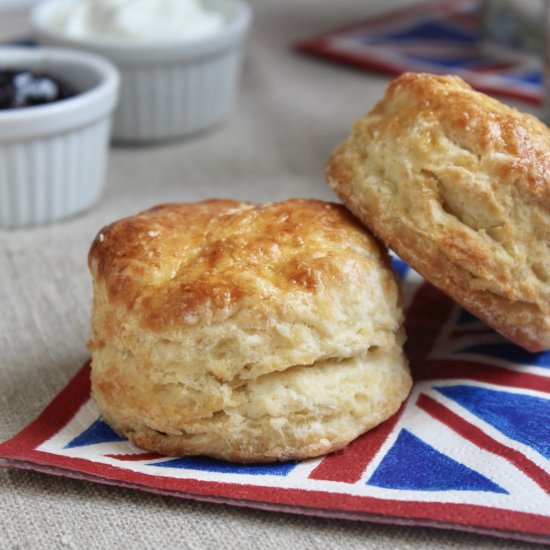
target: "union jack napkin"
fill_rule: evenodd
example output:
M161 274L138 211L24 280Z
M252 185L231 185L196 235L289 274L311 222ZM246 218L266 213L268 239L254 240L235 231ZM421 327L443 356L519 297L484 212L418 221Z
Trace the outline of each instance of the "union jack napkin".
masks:
M396 415L340 452L313 460L272 464L233 464L202 457L171 458L140 450L112 431L99 417L94 403L90 399L89 364L85 365L36 420L10 440L0 445L0 464L181 497L304 514L369 521L452 528L538 542L550 542L550 352L533 354L514 346L445 297L399 259L394 259L394 267L403 280L408 338L406 349L416 381L411 395Z
M489 93L540 104L543 97L543 84L542 57L501 46L490 45L484 41L479 30L478 15L479 0L438 0L433 2L400 10L396 12L301 41L296 46L299 51L335 61L347 63L365 69L397 74L407 71L451 74L457 74L477 89Z

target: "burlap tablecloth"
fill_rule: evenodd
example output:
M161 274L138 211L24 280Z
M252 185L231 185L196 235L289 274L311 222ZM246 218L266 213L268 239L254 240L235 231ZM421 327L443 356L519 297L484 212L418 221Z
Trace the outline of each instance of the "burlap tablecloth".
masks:
M366 74L301 57L290 51L292 41L406 3L394 0L381 2L290 0L272 2L265 0L252 2L256 17L248 44L239 102L231 119L222 129L193 140L150 147L112 148L104 195L97 207L79 217L51 227L0 234L0 441L11 437L36 416L80 367L88 354L86 347L91 290L86 264L87 249L98 228L112 220L165 201L191 201L212 197L230 197L255 201L272 201L297 196L333 199L323 177L324 162L332 148L346 134L353 120L368 109L382 94L388 79L377 74ZM267 549L298 548L519 548L524 544L457 532L321 519L196 502L28 472L1 470L0 475L0 548L258 548ZM26 18L0 14L0 37L6 39L26 32Z

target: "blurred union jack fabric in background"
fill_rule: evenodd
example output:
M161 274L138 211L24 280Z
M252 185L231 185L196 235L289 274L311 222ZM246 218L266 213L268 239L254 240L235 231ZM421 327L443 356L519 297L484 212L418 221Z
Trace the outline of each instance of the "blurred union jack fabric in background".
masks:
M332 31L300 41L296 46L299 51L327 59L350 64L363 69L399 74L406 71L451 74L457 74L477 89L484 92L522 100L537 104L542 102L543 90L542 51L540 56L483 41L479 23L479 0L438 0L388 14L381 17Z
M550 541L550 353L530 354L503 339L427 283L399 259L394 259L394 267L402 279L408 337L406 349L416 381L412 393L396 415L340 452L313 460L272 464L233 464L202 457L171 458L139 450L111 430L98 416L97 410L90 398L89 365L85 365L39 417L14 438L0 445L0 463L5 466L25 468L171 495L290 512L402 524L448 527L541 542Z

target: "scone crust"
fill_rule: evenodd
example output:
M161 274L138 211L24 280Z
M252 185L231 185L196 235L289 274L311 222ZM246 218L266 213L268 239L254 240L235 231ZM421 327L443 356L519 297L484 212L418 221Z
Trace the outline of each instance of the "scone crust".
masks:
M170 455L205 455L244 462L298 459L334 451L394 413L410 391L411 379L402 350L403 335L398 286L384 249L343 206L314 200L297 199L263 205L214 199L200 203L163 205L102 228L90 250L89 263L94 285L92 320L92 392L103 416L115 429L141 447Z
M349 276L340 260L351 257L350 268L359 269L364 253L380 256L378 245L362 229L355 219L338 205L312 200L295 199L288 201L259 206L230 200L210 200L193 204L166 204L117 222L101 230L92 245L89 255L89 264L96 282L104 286L110 301L139 316L142 328L158 332L184 326L194 326L229 316L249 300L259 298L262 285L269 285L277 289L281 294L298 290L314 295L321 295L327 287L335 288L346 282ZM363 250L354 256L353 248Z
M326 172L329 183L344 202L377 236L427 279L512 341L531 351L550 349L550 129L533 116L521 113L473 89L458 77L405 73L391 83L384 98L364 117L356 122L350 136L339 145L328 162Z

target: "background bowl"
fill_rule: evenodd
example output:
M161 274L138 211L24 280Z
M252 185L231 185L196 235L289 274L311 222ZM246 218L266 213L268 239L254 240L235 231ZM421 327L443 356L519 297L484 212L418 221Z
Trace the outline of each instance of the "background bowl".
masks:
M31 20L38 41L43 44L83 49L102 55L109 59L118 67L121 77L120 103L114 118L113 136L117 141L146 142L186 136L208 129L224 121L230 114L237 90L242 58L242 45L251 21L251 9L239 0L205 0L206 6L223 14L225 22L221 29L210 35L194 39L172 39L164 41L142 41L97 37L76 38L65 35L60 31L52 27L52 19L60 8L75 0L47 0L33 10Z
M117 71L109 62L87 53L45 48L0 47L0 66L7 68L27 69L50 74L70 84L79 92L76 96L49 104L0 111L0 228L16 228L52 222L86 209L97 201L102 191L112 112L116 104L119 79Z

